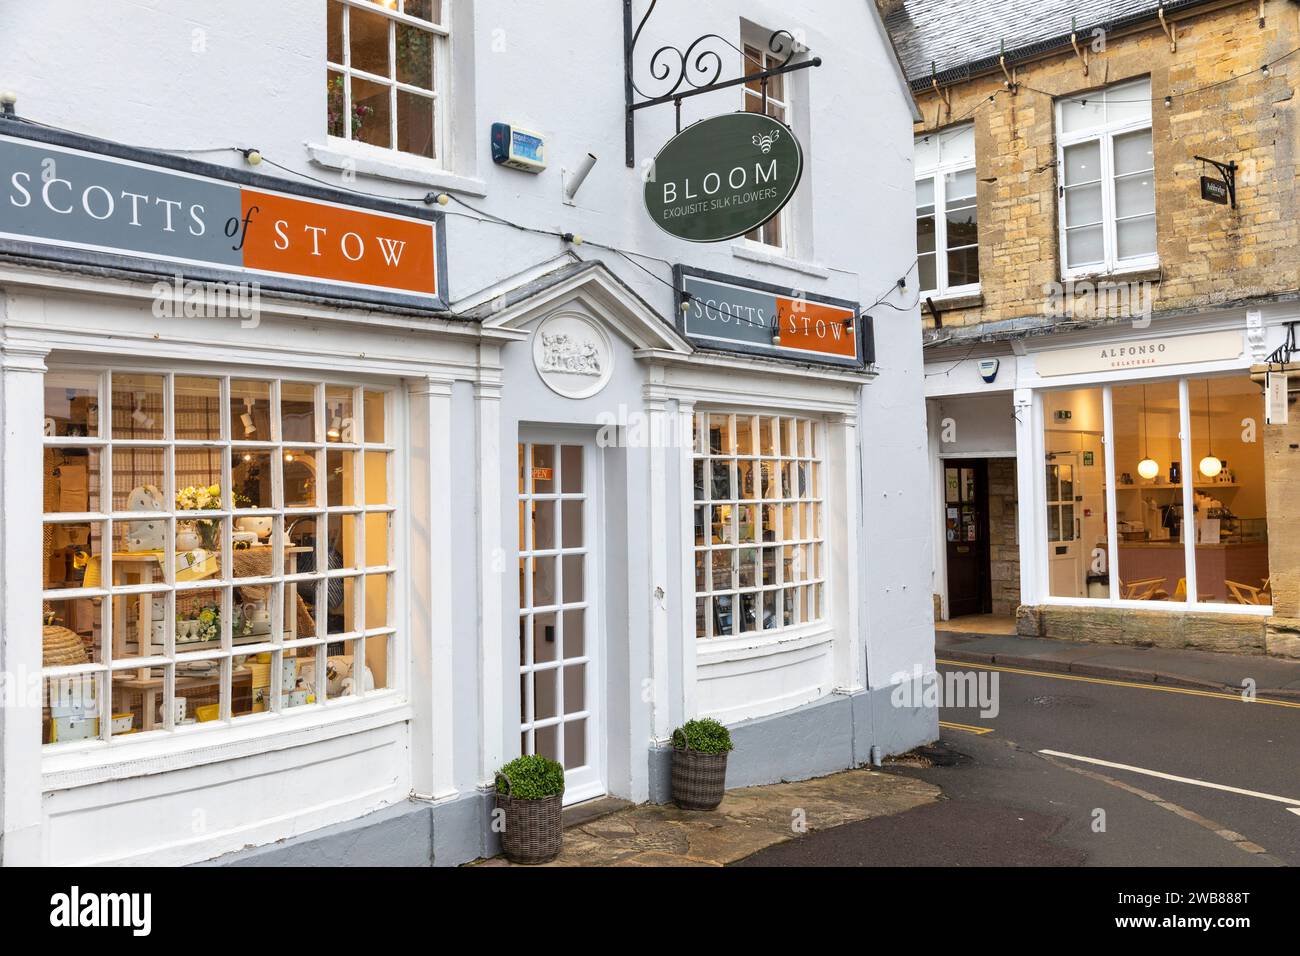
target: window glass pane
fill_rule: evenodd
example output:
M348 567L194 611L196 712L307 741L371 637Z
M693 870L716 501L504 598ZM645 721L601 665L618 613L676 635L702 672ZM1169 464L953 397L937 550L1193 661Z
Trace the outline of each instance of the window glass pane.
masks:
M230 435L233 440L264 441L273 441L270 426L270 383L266 381L251 381L231 380Z
M945 174L945 188L946 200L950 209L955 201L974 198L976 194L976 181L975 172L973 168Z
M1067 230L1066 236L1067 256L1067 265L1072 268L1104 262L1103 226L1096 225Z
M434 46L435 37L431 32L407 25L398 23L396 27L397 78L400 82L427 90L433 90Z
M936 221L934 215L919 217L917 221L917 247L920 254L933 253L936 247Z
M179 440L204 441L214 441L221 439L221 418L220 383L219 379L184 376L177 376L174 380L174 416L175 438ZM241 418L240 423L232 433L232 437L254 437L246 434ZM237 410L241 413L247 410L241 407ZM264 436L261 440L266 440L269 436Z
M1119 597L1130 600L1186 601L1186 575L1182 534L1183 526L1182 480L1184 473L1181 450L1178 382L1168 381L1115 387L1112 391L1117 510Z
M1116 206L1117 217L1121 219L1154 212L1154 198L1153 181L1150 174L1140 174L1117 179L1115 186Z
M1186 471L1194 477L1197 597L1199 601L1248 605L1272 604L1268 551L1263 438L1263 399L1261 387L1244 375L1221 378L1189 379L1192 452L1190 467Z
M364 440L369 443L386 443L385 421L386 417L386 393L366 390L364 394L363 404L364 408Z
M100 511L100 453L98 449L73 447L61 448L47 446L44 451L44 489L45 509L47 513L64 512L82 513Z
M344 8L342 3L337 0L329 0L327 14L327 55L329 62L337 64L343 64L343 26Z
M1073 132L1097 127L1104 122L1105 110L1101 94L1095 96L1067 98L1061 100L1060 111L1061 128L1063 132Z
M1107 448L1103 441L1103 390L1096 388L1046 392L1044 396L1047 551L1049 593L1055 597L1108 597L1108 539L1105 480Z
M1146 77L1136 81L1117 85L1108 89L1105 94L1106 102L1106 119L1109 124L1120 124L1142 120L1149 120L1151 115L1151 89L1150 78Z
M978 247L973 246L963 249L948 252L948 281L950 287L977 283L979 278Z
M353 443L358 440L353 407L354 389L327 385L325 398L326 442Z
M392 144L391 121L391 87L353 76L351 87L353 109L352 123L354 139L388 149Z
M389 26L393 21L379 13L350 7L349 14L350 65L352 69L365 71L374 75L387 78L391 77L389 54Z
M937 289L936 266L936 258L934 253L921 254L918 263L920 288L925 291L929 291Z
M916 181L916 204L919 211L932 211L935 200L934 181L932 177Z
M1068 186L1097 181L1101 179L1101 166L1100 141L1095 140L1084 143L1068 146L1063 150L1065 163L1064 184Z
M396 92L397 108L397 126L398 142L397 147L400 151L432 159L436 157L434 129L436 104L432 98L402 90Z
M949 249L976 244L978 239L977 214L976 206L972 203L962 206L955 206L950 203L946 217L947 225L947 244ZM949 285L958 284L950 278Z
M94 437L99 435L99 376L95 373L52 371L45 375L45 414L44 435L49 436Z
M281 439L287 442L316 442L315 419L315 386L307 383L287 382L281 384Z
M1070 187L1065 190L1065 208L1067 225L1072 227L1097 223L1101 222L1103 217L1102 194L1101 184Z
M1114 171L1117 176L1143 171L1150 170L1154 167L1151 129L1146 129L1119 135L1114 138Z
M403 0L403 12L410 16L438 24L442 24L442 0Z
M116 439L147 439L163 437L164 416L163 405L164 378L160 375L119 374L112 375L112 437Z
M1117 257L1122 259L1155 254L1155 216L1144 216L1139 218L1117 222Z

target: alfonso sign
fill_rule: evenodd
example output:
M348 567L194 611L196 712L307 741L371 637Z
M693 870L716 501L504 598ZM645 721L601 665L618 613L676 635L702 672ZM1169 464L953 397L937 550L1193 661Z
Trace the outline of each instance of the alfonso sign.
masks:
M254 279L264 288L428 309L446 308L442 214L404 204L376 201L212 165L28 126L14 120L0 122L0 251L56 260L207 280Z
M667 143L655 158L653 169L645 185L645 204L651 218L659 227L675 237L695 242L717 242L739 237L771 220L788 203L799 183L803 169L802 149L790 129L764 114L740 112L706 119L682 131Z
M677 265L674 270L680 304L678 330L698 347L775 357L804 362L860 367L874 361L874 346L870 316L862 316L855 302L805 294L794 290Z

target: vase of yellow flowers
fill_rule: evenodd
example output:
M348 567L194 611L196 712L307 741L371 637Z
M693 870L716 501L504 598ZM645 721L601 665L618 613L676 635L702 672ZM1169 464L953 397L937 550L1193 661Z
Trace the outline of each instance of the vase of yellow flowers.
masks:
M222 506L221 488L217 483L209 486L189 486L177 492L176 503L178 509L185 511L220 510ZM220 521L215 519L193 521L205 550L214 551L219 548L219 539ZM233 495L235 507L245 506L249 503L249 499L235 491Z

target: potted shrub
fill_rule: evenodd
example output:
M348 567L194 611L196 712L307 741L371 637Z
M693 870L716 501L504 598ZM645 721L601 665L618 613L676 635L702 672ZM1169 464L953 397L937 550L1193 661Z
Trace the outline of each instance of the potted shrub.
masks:
M691 720L675 730L672 736L673 752L671 776L673 801L682 809L711 810L718 806L724 795L727 758L733 746L729 730L717 720L705 718Z
M496 773L496 805L503 817L502 846L504 854L510 862L526 864L544 863L555 858L560 852L562 841L562 801L564 790L564 773L560 763L540 755L524 755L506 764Z

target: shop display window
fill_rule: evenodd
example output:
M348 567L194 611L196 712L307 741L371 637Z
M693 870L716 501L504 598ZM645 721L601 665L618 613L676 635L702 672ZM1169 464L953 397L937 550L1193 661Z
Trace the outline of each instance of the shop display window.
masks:
M816 622L825 619L824 502L821 425L814 421L777 415L715 413L698 414L694 434L694 547L697 637L707 639L771 632Z
M393 393L333 382L120 370L54 370L46 376L42 617L44 686L42 743L56 748L84 741L108 743L255 718L268 719L292 709L353 700L394 686L390 663L395 642L392 473L395 448L385 443Z
M1047 392L1043 396L1044 450L1046 454L1045 527L1047 593L1052 597L1221 606L1271 606L1264 471L1262 388L1241 373Z

